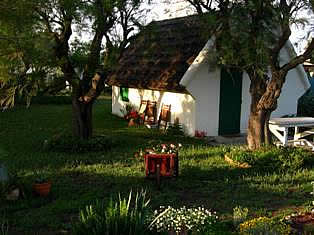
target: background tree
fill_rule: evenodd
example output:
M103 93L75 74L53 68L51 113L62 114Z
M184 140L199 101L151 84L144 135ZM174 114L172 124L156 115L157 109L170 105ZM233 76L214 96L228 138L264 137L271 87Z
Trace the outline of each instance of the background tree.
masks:
M47 73L47 69L56 69L62 72L60 80L63 85L66 80L72 87L73 135L87 140L92 134L92 109L94 101L99 95L104 85L104 79L109 70L97 72L99 68L105 68L101 63L101 55L103 39L107 39L106 57L111 57L114 38L110 37L115 27L120 24L123 37L119 45L119 52L125 47L134 26L135 19L142 1L138 0L59 0L4 0L0 5L0 25L4 26L0 33L1 46L0 50L1 72L0 82L1 94L1 105L12 106L17 93L23 91L26 81L35 81L28 86L33 90L27 94L29 97L35 94L35 82L44 79L43 72ZM92 38L90 42L84 43L79 39L74 40L72 49L71 45L71 38L73 38L73 29L78 33L88 31ZM91 83L96 71L98 74ZM75 72L82 71L82 76Z

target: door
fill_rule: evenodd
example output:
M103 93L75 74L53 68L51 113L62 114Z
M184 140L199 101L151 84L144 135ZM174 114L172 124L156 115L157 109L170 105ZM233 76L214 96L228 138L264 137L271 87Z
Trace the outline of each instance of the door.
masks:
M220 93L219 116L219 126L218 135L226 135L239 134L240 132L241 102L242 104L242 72L235 69L231 69L227 70L223 68L221 70L220 89Z

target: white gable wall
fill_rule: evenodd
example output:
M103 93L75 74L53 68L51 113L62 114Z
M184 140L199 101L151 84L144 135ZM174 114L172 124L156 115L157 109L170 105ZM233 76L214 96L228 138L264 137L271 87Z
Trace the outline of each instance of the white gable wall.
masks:
M218 135L219 117L219 110L220 76L220 70L217 69L213 71L209 71L209 65L206 63L201 63L198 67L198 71L193 74L193 78L186 87L188 91L192 94L196 101L196 112L195 116L196 124L196 130L208 132L207 133L208 136L214 136Z
M171 92L157 91L145 89L141 89L129 88L128 97L130 102L125 102L121 100L120 93L120 88L116 86L112 86L112 113L121 117L124 115L120 111L124 106L125 104L130 103L138 109L142 100L148 100L157 101L157 119L158 119L162 102L163 104L171 104L171 122L173 123L176 118L179 118L179 121L184 127L187 135L194 135L195 131L195 102L192 96L188 94L175 93Z

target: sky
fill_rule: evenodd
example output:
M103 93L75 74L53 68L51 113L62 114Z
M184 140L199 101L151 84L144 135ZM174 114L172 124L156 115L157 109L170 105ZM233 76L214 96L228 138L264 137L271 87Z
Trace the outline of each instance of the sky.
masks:
M192 8L187 5L189 4L185 3L178 3L173 5L170 9L169 5L163 4L154 4L150 6L146 6L144 7L149 7L151 8L151 12L149 18L146 22L150 22L152 20L161 20L169 18L179 17L184 16L188 14L192 14L193 12ZM301 54L304 50L306 48L308 35L307 35L310 30L309 26L304 28L301 26L297 27L292 27L292 34L290 38L290 40L292 43L294 47L297 54ZM300 15L300 17L305 18L307 18L314 26L314 21L313 14L311 17L309 12L304 11ZM312 37L314 36L312 32Z

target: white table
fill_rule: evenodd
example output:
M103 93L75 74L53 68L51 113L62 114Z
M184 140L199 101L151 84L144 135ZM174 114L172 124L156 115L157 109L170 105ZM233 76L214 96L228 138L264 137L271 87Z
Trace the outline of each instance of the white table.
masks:
M295 145L305 145L311 147L313 151L314 149L314 144L309 141L305 139L302 139L303 137L314 134L314 129L311 129L301 132L299 131L299 127L312 127L314 128L314 118L310 117L294 117L292 118L274 118L269 120L269 128L272 133L278 138L283 146L286 146L291 142ZM289 128L294 128L294 136L293 141L288 141L288 132Z

